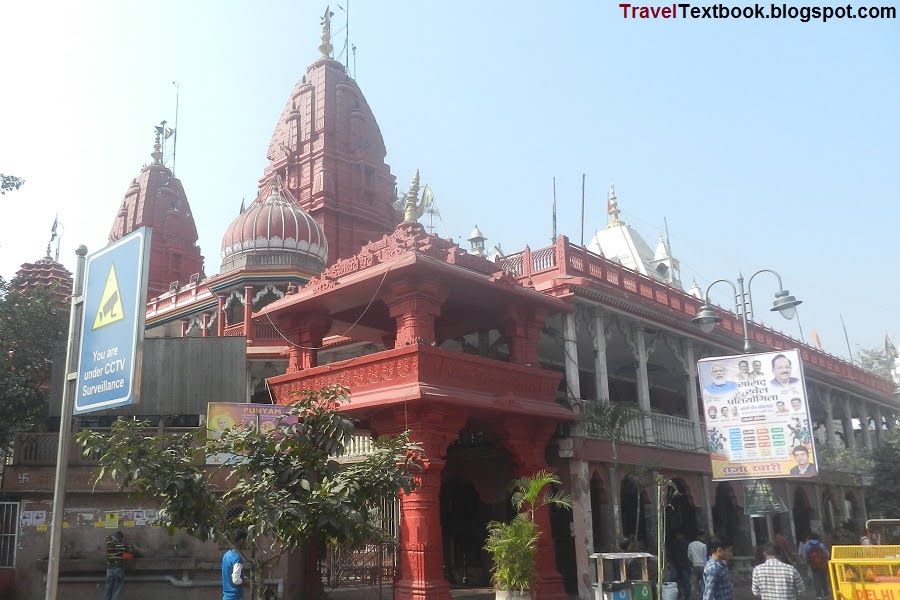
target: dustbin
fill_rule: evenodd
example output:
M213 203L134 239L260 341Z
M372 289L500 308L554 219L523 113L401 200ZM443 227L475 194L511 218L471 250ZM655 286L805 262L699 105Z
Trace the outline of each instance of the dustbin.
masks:
M665 582L662 586L662 600L677 600L679 592L678 588L678 584L675 582Z
M604 582L602 585L594 584L594 600L632 600L631 591L632 593L632 584L629 582Z
M631 587L631 600L653 600L653 596L650 581L630 581L629 583Z

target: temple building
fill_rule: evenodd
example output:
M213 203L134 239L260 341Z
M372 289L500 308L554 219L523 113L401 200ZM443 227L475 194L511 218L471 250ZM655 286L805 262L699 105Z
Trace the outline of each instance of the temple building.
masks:
M293 391L343 383L351 392L350 411L364 437L409 431L429 458L417 490L398 499L396 554L376 572L352 583L384 581L397 600L449 600L451 587L489 587L489 556L483 551L487 521L509 517L509 481L545 468L557 472L574 501L572 511L541 509L535 599L592 598L590 553L620 548L623 538L654 553L657 521L650 488L637 474L639 469L671 479L680 492L667 513L667 531L691 537L700 530L721 532L735 540L737 571L752 565L753 548L778 530L794 540L814 530L832 534L845 524L861 527L869 513L864 481L849 463L827 460L844 448L864 458L898 422L900 407L894 383L751 320L747 328L750 345L757 351L798 349L802 357L820 459L817 478L778 480L772 485L790 510L767 518L746 518L741 481L713 482L695 363L701 358L742 353L744 339L740 316L726 311L708 334L692 322L704 304L698 287L684 291L678 262L661 234L654 249L622 219L614 187L607 200L608 223L600 224L586 249L560 235L551 245L506 255L485 249L486 237L476 225L466 248L428 232L418 222L430 201L430 190L420 188L418 173L399 200L376 118L357 84L333 55L327 26L317 58L292 90L274 127L256 197L222 233L219 273L206 277L194 216L181 183L163 163L158 137L149 163L130 184L118 212L111 206L111 242L144 225L153 229L145 336L193 361L171 366L185 382L209 387L220 368L238 376L221 394L224 399L250 403L289 403ZM92 463L72 453L60 585L62 598L90 598L103 578L103 542L109 515L141 551L126 579L128 598L214 598L220 548L151 527L152 502L140 505L110 485L91 486ZM3 533L16 549L0 567L14 572L17 598L40 597L44 583L38 571L47 552L49 511L57 436L51 431L21 435L4 471L2 493L20 513L19 526ZM204 426L205 409L185 392L160 393L123 413L109 410L76 419L76 427L101 427L122 414L156 419L160 428ZM610 437L588 433L578 422L579 404L636 402L643 416L620 427L615 464ZM274 576L285 597L296 597L294 564L289 561ZM50 257L22 268L65 278ZM233 368L212 360L237 349ZM327 587L332 573L327 552L320 567Z

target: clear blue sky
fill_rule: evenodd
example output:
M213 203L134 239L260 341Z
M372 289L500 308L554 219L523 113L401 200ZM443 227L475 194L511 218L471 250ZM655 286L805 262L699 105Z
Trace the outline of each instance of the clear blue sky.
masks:
M356 77L376 116L388 149L388 161L403 190L417 167L433 189L446 226L439 233L464 240L475 225L507 251L549 245L552 177L557 177L559 231L580 242L581 173L588 174L584 240L606 222L605 199L610 182L615 182L623 218L654 246L665 216L686 287L770 267L780 272L789 290L805 302L799 309L807 339L817 328L827 351L847 356L838 314L843 313L853 345L880 346L886 330L900 343L900 322L897 238L900 192L900 21L835 20L831 22L703 20L636 21L623 19L616 2L453 1L351 1L351 41L357 46ZM245 199L254 198L269 138L290 90L317 55L323 2L128 1L86 3L9 2L3 9L0 171L25 177L26 187L0 198L0 273L9 278L21 263L41 258L55 213L65 227L60 259L72 269L75 247L102 248L128 183L150 159L154 123L175 118L175 79L181 86L177 166L197 222L208 275L218 271L221 236ZM762 275L752 287L758 315L763 315L777 286ZM344 13L332 2L336 48L342 45ZM766 314L764 320L799 338L797 324ZM722 286L717 300L731 302Z

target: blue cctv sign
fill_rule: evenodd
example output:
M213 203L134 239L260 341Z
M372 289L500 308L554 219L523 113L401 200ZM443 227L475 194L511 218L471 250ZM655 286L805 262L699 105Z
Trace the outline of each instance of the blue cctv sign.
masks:
M151 230L141 228L87 258L82 321L80 331L81 344L78 363L74 410L75 415L136 403L138 398L143 337L144 330Z

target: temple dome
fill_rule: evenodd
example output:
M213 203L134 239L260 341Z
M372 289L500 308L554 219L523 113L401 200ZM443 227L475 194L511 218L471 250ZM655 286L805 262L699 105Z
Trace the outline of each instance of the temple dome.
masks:
M303 270L317 274L324 270L328 257L328 244L323 230L317 221L295 203L284 197L276 184L267 199L262 202L257 201L235 219L225 232L222 242L222 272L255 265L292 265Z
M47 255L34 263L24 263L18 271L13 282L15 286L21 289L30 289L43 288L51 290L61 305L67 301L72 292L73 284L72 274L62 265L50 256L49 245Z

